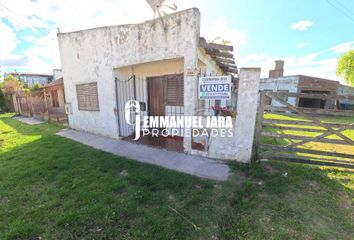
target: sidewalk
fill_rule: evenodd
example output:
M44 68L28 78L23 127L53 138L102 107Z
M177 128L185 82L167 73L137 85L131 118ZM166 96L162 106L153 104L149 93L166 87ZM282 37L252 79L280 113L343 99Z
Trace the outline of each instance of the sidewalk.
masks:
M15 119L23 123L30 125L35 125L44 123L44 121L38 120L34 118L30 117L21 116L17 116L12 118Z
M200 177L214 180L227 181L229 174L229 168L227 164L221 161L195 156L188 155L181 153L167 151L163 149L154 148L143 145L140 145L121 140L117 140L69 129L64 129L57 134L97 149L112 153L116 155L125 157L136 160L140 162L147 163Z

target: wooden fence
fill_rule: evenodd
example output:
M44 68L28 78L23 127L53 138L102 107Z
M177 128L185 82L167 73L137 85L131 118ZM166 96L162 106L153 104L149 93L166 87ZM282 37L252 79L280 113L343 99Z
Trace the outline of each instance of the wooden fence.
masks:
M40 120L61 122L62 123L67 123L67 115L65 114L65 110L64 106L57 107L53 107L48 100L45 95L46 93L42 91L26 94L23 93L17 94L16 99L18 107L18 112L22 115L35 118Z
M321 94L285 93L281 93L264 91L260 93L259 111L256 129L255 150L253 161L257 159L277 160L327 166L341 167L354 169L354 137L348 137L343 131L354 129L354 111L347 110L327 109L321 109L299 108L287 102L288 97L318 99L336 101L343 100L348 101L354 101L354 96L337 96ZM348 124L334 123L327 123L320 120L320 114L335 116L345 116L353 117L353 121ZM326 151L322 149L309 148L305 145L309 143L332 144L335 146L341 145L348 150L344 152L330 151ZM272 112L281 113L286 116L281 119L270 119L264 118L265 111ZM266 137L279 140L286 140L287 146L274 144L274 141L269 141L273 144L265 144L261 137ZM266 106L266 98L270 98L283 106L280 107ZM297 131L303 134L296 134Z

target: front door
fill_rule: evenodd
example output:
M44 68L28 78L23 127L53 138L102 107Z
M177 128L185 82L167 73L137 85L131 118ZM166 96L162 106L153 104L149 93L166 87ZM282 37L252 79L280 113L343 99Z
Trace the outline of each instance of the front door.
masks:
M148 78L148 85L149 105L149 115L152 116L164 116L165 114L165 80L163 76L161 77L154 77Z
M149 107L149 116L165 116L166 106L171 106L175 107L178 106L182 106L185 104L183 103L184 95L183 74L179 74L175 75L168 75L148 78L148 85Z

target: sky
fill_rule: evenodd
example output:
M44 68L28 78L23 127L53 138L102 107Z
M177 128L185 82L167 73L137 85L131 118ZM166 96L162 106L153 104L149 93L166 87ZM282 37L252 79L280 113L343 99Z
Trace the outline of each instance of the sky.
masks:
M295 0L291 1L275 0L167 0L166 4L176 4L179 10L196 7L201 11L201 35L212 41L217 37L231 41L233 45L236 62L239 68L246 67L262 67L262 77L267 77L269 69L271 69L275 60L281 59L285 60L285 75L293 75L300 74L342 81L335 73L338 58L349 49L354 49L354 0ZM153 12L145 0L0 0L0 74L7 71L52 73L53 69L61 68L59 51L56 36L57 31L66 32L102 26L142 22L153 18Z

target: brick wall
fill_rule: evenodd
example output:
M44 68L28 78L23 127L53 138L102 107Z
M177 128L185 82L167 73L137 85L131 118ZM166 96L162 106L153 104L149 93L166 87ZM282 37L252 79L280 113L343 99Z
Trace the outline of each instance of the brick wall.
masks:
M331 93L332 94L336 94L339 84L339 82L331 80L327 80L325 79L312 77L300 75L299 77L298 88L298 92L301 93L301 91L305 90L316 91L327 91Z
M298 88L298 92L301 93L304 91L312 91L316 92L316 91L324 93L325 92L331 94L337 94L337 90L340 83L336 81L319 78L312 77L300 75L299 77ZM323 104L325 109L330 109L334 107L335 103L334 101L330 100L325 100ZM301 99L298 99L297 106L301 105L300 103ZM316 105L315 101L320 101L314 99L313 105L315 106Z

